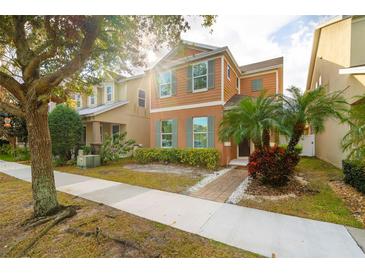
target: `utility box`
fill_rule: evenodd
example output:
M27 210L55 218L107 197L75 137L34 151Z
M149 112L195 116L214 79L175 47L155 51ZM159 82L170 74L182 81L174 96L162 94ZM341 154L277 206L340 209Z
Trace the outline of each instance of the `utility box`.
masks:
M100 155L79 155L77 158L77 166L83 168L91 168L96 167L101 165L101 160Z

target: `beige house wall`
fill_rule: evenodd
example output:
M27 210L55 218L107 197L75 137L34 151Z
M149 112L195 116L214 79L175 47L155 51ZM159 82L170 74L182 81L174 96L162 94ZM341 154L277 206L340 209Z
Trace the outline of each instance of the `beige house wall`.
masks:
M356 32L356 34L352 33L352 18L348 18L328 26L321 28L317 52L315 58L315 62L312 79L310 87L312 89L321 84L326 87L329 92L338 91L347 88L343 94L349 104L353 103L357 100L353 97L365 93L365 75L343 75L339 74L339 69L348 67L355 61L354 56L359 56L358 51L354 54L352 45L355 43L360 43L364 42L364 38ZM315 142L315 146L316 156L338 167L342 167L342 160L346 158L346 154L341 150L341 140L348 130L348 126L344 124L340 124L339 120L329 120L325 122L325 132L316 135Z
M93 123L99 123L102 127L103 137L110 136L113 124L119 124L121 132L127 131L127 138L135 140L137 144L140 144L145 147L149 147L150 143L149 138L150 134L149 133L149 94L148 75L140 78L133 79L119 83L114 82L114 101L128 100L127 104L105 112L98 115L84 118L84 123L86 126L86 144L88 145L96 143L94 139L97 139L95 134L99 134L99 132L93 132ZM146 95L145 104L145 108L138 106L138 94L139 90L144 90ZM104 105L105 101L105 97L104 88L98 88L98 92L97 96L98 100L97 104L100 105L100 99ZM87 96L83 99L83 103L88 102Z

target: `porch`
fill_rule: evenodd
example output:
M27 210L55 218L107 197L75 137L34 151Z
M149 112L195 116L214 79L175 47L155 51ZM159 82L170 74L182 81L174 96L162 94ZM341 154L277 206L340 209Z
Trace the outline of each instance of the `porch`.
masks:
M95 121L83 122L82 143L84 145L91 146L92 152L98 154L100 151L101 146L104 140L109 136L122 133L126 131L126 124L110 123L106 122Z

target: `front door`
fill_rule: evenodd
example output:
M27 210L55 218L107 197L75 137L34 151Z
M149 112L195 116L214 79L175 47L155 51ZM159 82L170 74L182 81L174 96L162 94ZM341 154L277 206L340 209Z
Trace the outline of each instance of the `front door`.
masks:
M244 139L238 146L238 158L244 157L248 157L250 154L250 141L248 139Z

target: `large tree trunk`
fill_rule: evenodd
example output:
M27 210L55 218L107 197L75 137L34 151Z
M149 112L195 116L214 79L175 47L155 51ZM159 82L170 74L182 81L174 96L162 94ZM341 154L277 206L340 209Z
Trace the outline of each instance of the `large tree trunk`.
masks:
M290 154L295 152L295 147L299 142L300 139L304 132L305 124L301 123L299 123L295 125L294 124L294 128L293 133L290 139L287 149L287 153Z
M28 135L29 146L31 155L32 183L34 210L34 216L37 217L49 215L55 212L60 208L57 200L52 163L51 142L48 124L48 113L47 109L41 112L36 110L26 109L26 116Z

